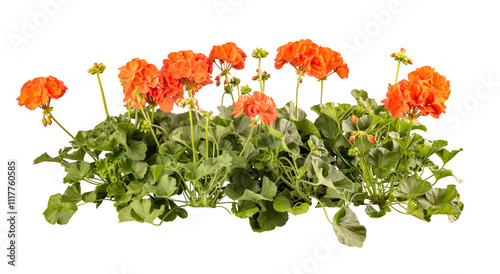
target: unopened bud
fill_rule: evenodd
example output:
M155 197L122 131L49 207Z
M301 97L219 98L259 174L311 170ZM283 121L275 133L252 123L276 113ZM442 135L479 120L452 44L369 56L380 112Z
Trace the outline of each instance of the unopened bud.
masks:
M358 120L357 116L353 114L351 117L351 119L353 123L357 123L358 121Z
M368 140L372 143L376 142L375 141L375 137L372 135L368 135Z

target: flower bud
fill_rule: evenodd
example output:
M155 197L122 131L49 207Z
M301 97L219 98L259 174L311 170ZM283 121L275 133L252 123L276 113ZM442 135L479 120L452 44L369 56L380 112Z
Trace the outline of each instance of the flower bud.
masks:
M257 80L257 76L253 76L252 79L253 81Z
M349 139L349 143L350 141L351 143L355 141L355 136L351 136Z
M372 143L376 142L375 141L375 137L372 135L368 135L368 140Z
M358 121L358 120L357 116L353 114L351 117L351 119L353 123L357 123Z

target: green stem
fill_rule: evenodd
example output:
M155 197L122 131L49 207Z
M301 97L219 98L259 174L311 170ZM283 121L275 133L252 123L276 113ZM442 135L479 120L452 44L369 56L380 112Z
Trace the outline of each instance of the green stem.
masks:
M398 64L396 77L395 84L397 84L398 77L400 65L401 61L398 61Z
M324 80L322 78L321 83L321 94L320 101L320 105L322 105L323 90L323 84Z
M260 85L260 89L261 93L265 94L264 93L263 83L262 79L261 66L261 59L259 56L258 69L259 79Z
M150 126L149 127L152 134L159 150L160 146L160 145L157 139L154 131L151 125L152 125L151 121L150 121L148 116L146 116L146 114L143 109L142 106L140 109L143 115L145 120L149 123Z
M226 93L224 92L222 96L221 102L221 106L225 105L223 103L224 97Z
M253 131L255 127L255 125L252 125L252 127L249 135L246 142L244 147L242 151L240 152L239 156L241 156L245 150L252 136Z
M190 125L191 137L192 150L193 156L193 162L196 163L196 153L194 143L194 131L193 126L192 111L190 107L189 110Z
M228 87L230 85L229 80L227 74L226 73L225 77ZM234 97L232 92L232 88L230 93L233 103L235 102Z
M159 126L152 124L150 125L161 130L168 136L169 136L169 133L163 128Z
M151 107L151 119L150 123L153 124L154 124L155 112L155 105L154 103Z
M297 82L296 93L296 117L294 118L298 119L299 108L298 107L298 92L301 79L301 77L303 73L302 71L299 71L299 74Z
M207 117L206 120L207 120L206 123L206 146L205 144L206 148L206 156L204 157L208 158L209 154L209 148L208 144L209 146L208 133L209 121L209 117Z
M99 74L100 73L96 73L100 88L103 102L104 107L105 111L107 117L109 117L109 115L108 111L105 97L101 81Z
M93 154L89 153L81 143L68 131L61 125L53 115L50 110L48 112L50 116L50 118L66 132L82 149L94 159L94 161L97 161L97 159Z
M333 224L333 223L330 219L323 204L319 199L314 196L311 197L315 199L316 199L321 206L327 219L330 223L332 226Z
M131 109L130 105L127 106L128 112L128 119L131 120Z

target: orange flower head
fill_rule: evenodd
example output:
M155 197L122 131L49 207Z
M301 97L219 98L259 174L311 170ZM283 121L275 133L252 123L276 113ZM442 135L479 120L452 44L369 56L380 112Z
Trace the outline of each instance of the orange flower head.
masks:
M307 60L311 59L317 52L319 48L317 44L308 39L304 39L294 42L290 42L282 46L277 49L278 53L275 59L275 69L281 69L285 63L289 63L293 66L298 70L303 69Z
M200 89L204 86L213 83L211 79L211 74L213 69L212 64L204 54L200 53L196 54L189 50L185 51L173 52L168 55L168 59L163 59L163 66L161 70L169 74L172 78L177 80L189 91L194 95Z
M252 95L244 95L239 97L237 101L233 105L234 111L229 114L234 115L234 119L238 117L244 112L250 119L260 115L260 119L266 124L271 125L276 119L278 115L275 104L272 98L258 91L254 91Z
M439 118L440 114L445 112L446 107L444 104L449 97L450 93L450 83L446 78L438 73L432 68L428 66L424 66L408 74L408 80L403 80L390 87L387 93L387 98L381 102L386 104L385 108L389 109L395 118L400 118L411 109L415 110L411 112L410 118L414 119L419 116L425 116L430 115L435 118ZM417 109L421 112L416 114Z
M208 58L210 62L214 62L216 58L217 59L230 64L232 68L239 70L243 69L245 65L245 60L247 56L241 49L237 47L235 43L231 42L228 42L224 44L219 46L215 44L212 49Z
M408 103L409 99L409 92L407 87L411 84L406 80L402 80L396 84L391 86L386 94L387 98L381 101L385 104L385 108L390 110L392 116L396 118L400 118L404 116L406 112L410 110L410 107Z
M118 76L123 86L123 91L125 96L123 101L130 105L134 101L133 107L136 107L140 105L143 106L146 104L146 100L141 100L133 93L137 90L142 94L141 97L146 98L152 96L156 97L159 92L157 89L162 89L161 84L162 80L159 71L155 65L147 63L144 59L135 58L125 64L126 65L119 68L120 72Z
M17 99L20 106L24 106L29 109L32 110L47 103L51 99L57 99L63 96L67 89L63 82L52 76L47 77L38 77L26 82L22 87L20 96Z

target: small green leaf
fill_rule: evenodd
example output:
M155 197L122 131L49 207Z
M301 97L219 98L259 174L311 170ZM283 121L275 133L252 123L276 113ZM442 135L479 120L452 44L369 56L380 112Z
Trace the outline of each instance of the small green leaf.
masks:
M138 199L140 200L135 200L129 205L131 209L130 211L130 215L137 221L143 223L145 222L153 224L154 220L161 214L163 213L165 206L163 205L158 209L153 208L150 199Z
M90 164L86 162L81 162L83 163L73 163L69 166L68 173L64 178L63 181L65 183L74 183L79 182L79 181L84 179L90 169Z
M385 207L378 211L374 208L372 206L368 205L365 209L366 214L372 218L378 218L383 217L386 213L391 211L389 207Z
M362 247L364 242L366 238L366 228L360 224L354 212L348 207L342 206L338 212L335 215L333 219L333 229L337 236L340 243L350 246Z
M448 185L446 189L442 188L434 188L426 193L423 197L417 197L417 201L420 207L424 209L435 209L440 208L449 204L457 197L458 193L455 185Z
M273 207L273 203L268 201L264 201L260 203L262 208L257 219L259 226L265 231L269 231L281 226L285 225L288 220L288 213L284 212L277 212Z
M368 156L368 161L373 167L373 171L377 177L382 178L387 177L391 173L391 169L396 165L399 160L399 154L395 153L396 152L391 152L385 148L379 147L380 148L375 148L371 150Z
M146 173L148 168L148 164L144 162L139 161L130 159L131 158L123 158L118 161L118 165L120 169L121 172L126 175L132 173L135 178L138 179L142 179Z
M75 183L67 187L65 192L62 196L62 200L61 200L63 203L68 202L76 203L82 200L80 183Z
M255 202L249 201L238 201L237 203L233 203L232 206L232 210L231 210L235 215L236 216L240 218L248 218L259 212L259 208L256 206Z
M436 154L442 159L443 163L443 165L447 163L459 153L460 152L464 150L462 149L456 150L452 150L451 152L445 149L442 149L436 152Z
M47 208L43 213L45 215L45 219L51 224L68 224L69 220L78 209L77 205L72 202L62 202L62 194L57 194L50 196Z
M432 189L432 185L428 182L417 178L412 177L403 179L399 184L397 188L393 193L394 196L399 198L408 199L414 198L422 195Z
M170 177L167 175L163 175L159 180L156 185L156 196L159 198L167 198L171 196L176 193L178 189L176 185L176 181L174 178Z
M91 192L86 192L82 194L82 201L87 203L91 202L95 202L97 197L95 191L89 191Z

